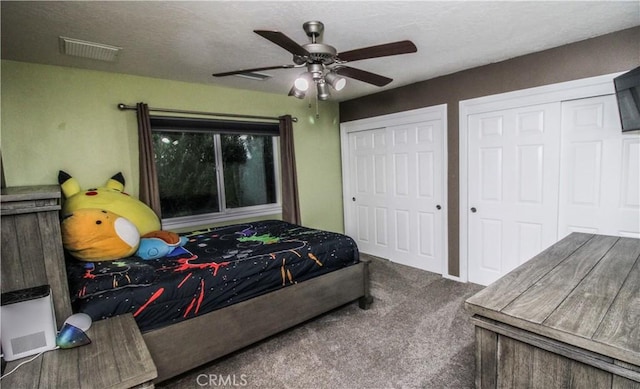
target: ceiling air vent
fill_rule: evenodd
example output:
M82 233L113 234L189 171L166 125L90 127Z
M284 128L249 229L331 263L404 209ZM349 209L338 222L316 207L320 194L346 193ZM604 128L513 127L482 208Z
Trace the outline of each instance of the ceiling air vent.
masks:
M104 61L113 62L117 60L119 53L123 48L104 44L85 41L64 37L59 37L60 50L63 54Z
M235 74L235 76L243 78L251 79L252 80L263 81L272 77L272 76L267 74L254 72L245 72L247 73L243 73Z

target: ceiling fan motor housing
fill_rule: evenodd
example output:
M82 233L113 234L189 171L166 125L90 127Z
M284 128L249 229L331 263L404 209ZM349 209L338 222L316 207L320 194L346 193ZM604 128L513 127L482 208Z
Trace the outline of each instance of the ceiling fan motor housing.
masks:
M324 44L318 43L310 43L301 46L309 52L309 57L300 57L305 61L301 63L320 63L326 65L328 65L334 62L334 59L337 54L336 49L332 46Z
M308 37L313 38L311 39L315 41L315 37L316 38L321 35L324 29L324 25L322 22L318 21L308 21L303 24L303 29Z

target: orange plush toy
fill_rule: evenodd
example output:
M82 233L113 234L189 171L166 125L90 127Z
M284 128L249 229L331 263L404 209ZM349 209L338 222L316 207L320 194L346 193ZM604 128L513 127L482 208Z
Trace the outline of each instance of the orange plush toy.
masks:
M115 260L133 255L138 249L140 241L140 235L135 225L127 219L110 211L90 208L76 210L62 219L61 228L63 245L71 255L80 260L86 261L103 260Z

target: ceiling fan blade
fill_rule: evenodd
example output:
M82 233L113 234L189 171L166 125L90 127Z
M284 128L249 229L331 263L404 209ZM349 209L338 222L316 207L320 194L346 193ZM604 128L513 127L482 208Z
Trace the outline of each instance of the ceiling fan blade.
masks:
M363 48L343 52L338 54L338 58L342 61L353 61L365 59L396 55L417 52L417 48L414 43L408 40L401 41L384 44Z
M283 48L289 52L295 55L302 56L310 56L309 52L297 43L288 37L284 34L278 31L258 30L254 30L254 32L275 44Z
M221 77L238 74L254 72L266 70L279 69L285 69L294 68L297 66L295 65L280 65L278 66L273 66L256 68L233 71L220 73L217 73L211 74L215 77Z
M359 69L354 68L346 66L340 66L342 67L336 68L336 72L340 75L358 80L381 87L386 85L393 81L393 79L373 73Z

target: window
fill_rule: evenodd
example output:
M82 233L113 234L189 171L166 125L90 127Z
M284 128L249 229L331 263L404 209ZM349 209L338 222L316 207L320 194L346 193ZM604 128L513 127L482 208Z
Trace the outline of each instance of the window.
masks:
M279 180L277 158L277 144L278 124L213 120L158 117L151 117L155 161L157 169L163 224L163 228L178 228L204 224L212 222L281 213L279 198Z

